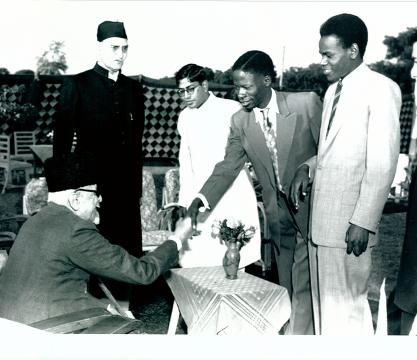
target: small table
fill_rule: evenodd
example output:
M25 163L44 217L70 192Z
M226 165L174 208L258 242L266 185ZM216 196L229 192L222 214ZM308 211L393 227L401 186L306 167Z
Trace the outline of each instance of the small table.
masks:
M264 334L277 335L285 323L290 319L291 305L287 290L281 286L244 272L238 272L238 279L232 280L226 279L223 267L199 267L197 268L188 268L172 269L166 273L165 278L175 298L176 302L188 328L188 334L209 335L249 335Z
M45 160L53 156L53 145L31 145L30 148L34 155L34 176L36 176L37 172L37 167L39 166L40 167L44 165Z

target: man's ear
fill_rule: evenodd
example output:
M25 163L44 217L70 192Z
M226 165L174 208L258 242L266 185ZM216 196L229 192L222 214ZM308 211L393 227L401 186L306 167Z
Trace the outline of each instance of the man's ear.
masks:
M79 208L80 198L79 200L80 194L80 193L72 190L68 196L68 203L70 207L73 211L77 211Z
M353 43L350 47L350 57L351 59L355 59L359 56L360 56L359 48L357 44L358 43Z
M265 75L264 78L263 83L264 81L264 85L269 87L270 85L271 87L272 81L271 76L269 75Z
M201 84L205 91L206 92L208 92L209 86L208 82L207 80L203 80Z

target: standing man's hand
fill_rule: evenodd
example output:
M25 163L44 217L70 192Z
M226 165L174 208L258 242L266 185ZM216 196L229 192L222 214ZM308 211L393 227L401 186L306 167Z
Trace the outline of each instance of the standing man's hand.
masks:
M197 223L197 219L199 212L200 207L203 207L204 205L201 199L199 198L195 198L192 202L187 211L187 217L188 215L191 219L192 227L194 229L196 229Z
M347 244L347 254L352 254L352 250L356 257L360 255L367 250L369 235L369 231L357 225L351 224L346 232L346 236L345 240Z
M290 197L293 204L297 211L299 207L299 200L303 201L307 193L309 185L309 169L308 165L303 165L298 168L295 174L290 187Z

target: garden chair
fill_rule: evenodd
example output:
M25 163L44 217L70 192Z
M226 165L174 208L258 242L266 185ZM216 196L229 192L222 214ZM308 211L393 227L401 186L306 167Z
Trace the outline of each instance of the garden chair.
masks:
M0 135L0 166L3 170L3 188L1 193L4 194L7 188L16 187L22 187L29 182L30 178L30 173L32 169L32 165L30 163L23 161L11 160L10 143L10 137L5 135ZM13 184L14 177L14 173L18 171L23 171L24 173L25 182L20 184Z
M14 155L10 155L12 160L24 161L28 161L33 163L34 159L33 153L30 146L35 145L35 133L32 131L15 131L13 135L14 137Z
M142 237L142 251L153 251L157 246L161 244L172 234L169 217L170 215L170 210L176 205L174 204L162 209L157 209L156 191L154 179L152 173L144 168L142 176L142 195L140 207L141 215Z

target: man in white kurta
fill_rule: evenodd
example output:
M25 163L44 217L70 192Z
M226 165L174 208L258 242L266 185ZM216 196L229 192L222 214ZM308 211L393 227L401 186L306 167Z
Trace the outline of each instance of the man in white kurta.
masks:
M178 129L181 139L179 159L180 169L180 181L179 204L187 208L196 196L217 163L223 160L230 127L230 120L233 114L240 109L240 104L235 101L216 97L208 88L207 75L204 68L194 64L188 64L178 71L176 75L180 95L186 107L179 115L178 124ZM240 221L247 226L255 226L256 230L254 237L240 251L241 256L240 267L242 268L260 259L260 229L256 197L248 170L245 167L213 210L203 213L199 217L197 227L201 234L193 237L184 245L180 255L180 263L182 267L215 266L221 265L227 247L219 241L220 239L212 235L212 225L215 220L232 219Z
M394 177L399 153L401 93L398 85L386 77L369 69L362 61L367 42L367 27L360 18L349 14L342 14L330 18L321 27L319 49L322 56L321 66L328 80L332 82L325 95L318 153L297 171L291 187L291 197L297 207L299 194L312 182L312 204L309 252L314 319L316 334L329 335L373 335L373 325L367 297L367 292L370 273L372 248L376 245L379 221Z

